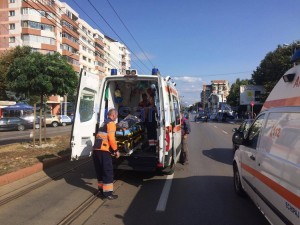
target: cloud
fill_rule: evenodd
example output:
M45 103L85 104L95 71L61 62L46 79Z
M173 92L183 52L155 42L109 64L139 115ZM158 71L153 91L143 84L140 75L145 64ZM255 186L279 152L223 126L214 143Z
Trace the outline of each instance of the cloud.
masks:
M148 60L148 59L151 60L155 58L154 56L149 53L145 52L146 53L140 52L137 53L136 52L134 56L132 53L131 57L132 59L137 60L137 58L143 61Z
M174 77L172 78L176 85L177 90L178 90L181 97L181 101L190 104L201 101L200 100L200 94L202 90L203 84L205 83L201 77L189 76L181 76L179 77Z
M178 81L188 83L203 82L202 80L204 80L200 77L195 77L187 76L184 76L180 77L176 77L172 78L176 81Z

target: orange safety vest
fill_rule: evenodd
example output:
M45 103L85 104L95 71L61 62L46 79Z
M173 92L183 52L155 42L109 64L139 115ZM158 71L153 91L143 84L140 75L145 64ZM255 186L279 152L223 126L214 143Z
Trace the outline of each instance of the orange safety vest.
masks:
M116 128L116 124L110 119L109 119L99 128L99 132L96 135L95 143L93 147L94 151L95 150L107 151L113 153L116 151L117 151L117 143L115 138Z

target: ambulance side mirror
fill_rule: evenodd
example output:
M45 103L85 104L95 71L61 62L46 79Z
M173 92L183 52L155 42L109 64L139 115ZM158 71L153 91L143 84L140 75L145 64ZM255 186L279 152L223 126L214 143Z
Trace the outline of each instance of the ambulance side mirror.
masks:
M243 144L244 140L244 136L243 132L237 132L233 135L232 140L232 142L235 144L239 145Z

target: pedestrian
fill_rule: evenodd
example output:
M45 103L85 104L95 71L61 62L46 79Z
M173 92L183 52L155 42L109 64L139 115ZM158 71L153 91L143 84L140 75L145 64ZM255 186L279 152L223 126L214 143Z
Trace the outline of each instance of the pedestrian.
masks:
M118 116L118 113L116 109L110 109L108 112L108 117L100 128L98 134L97 132L95 143L93 147L93 159L97 177L98 185L98 189L104 198L111 200L118 198L118 195L113 195L113 170L112 157L119 158L120 154L117 148L117 144L115 136L116 130L116 126L115 122Z
M186 163L188 163L188 150L187 141L188 135L191 131L190 128L189 119L184 116L184 112L181 112L181 149L180 162L183 166Z

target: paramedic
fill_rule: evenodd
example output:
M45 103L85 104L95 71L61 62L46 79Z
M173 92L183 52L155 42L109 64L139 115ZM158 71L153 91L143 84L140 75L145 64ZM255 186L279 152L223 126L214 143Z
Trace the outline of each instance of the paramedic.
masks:
M181 112L181 147L180 164L181 162L183 166L185 164L183 163L188 163L188 152L187 139L188 135L190 132L191 131L190 128L189 120L185 117L184 112Z
M150 100L149 102L148 97L146 93L143 93L142 96L142 100L138 105L139 108L138 109L140 112L140 116L141 120L145 122L146 121L146 117L148 113L148 107L150 107Z
M118 116L118 112L114 109L110 109L108 112L108 118L99 129L99 131L96 137L95 143L93 147L93 159L97 177L98 183L98 188L103 197L107 199L112 200L118 198L118 195L113 195L113 173L112 156L119 158L120 154L117 149L117 145L115 137L116 130L116 126L115 121Z
M145 123L145 124L147 131L147 136L148 142L150 149L150 151L155 152L156 150L157 134L156 125L157 127L156 116L156 109L154 103L154 94L150 87L147 90L147 94L145 93L142 94L142 98L143 100L139 103L139 107L143 107L142 113L141 113L143 118L142 119Z

